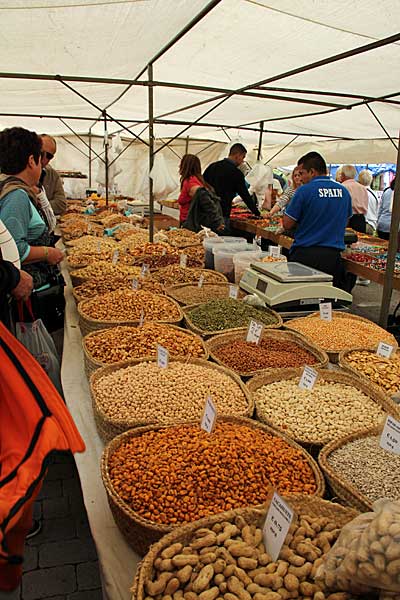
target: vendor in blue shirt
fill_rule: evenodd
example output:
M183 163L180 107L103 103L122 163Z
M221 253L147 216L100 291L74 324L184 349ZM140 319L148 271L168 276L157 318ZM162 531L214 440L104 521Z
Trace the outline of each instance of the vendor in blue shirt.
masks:
M344 270L341 254L345 247L344 240L345 230L348 220L352 215L352 208L351 197L346 187L328 178L326 163L322 156L316 152L310 152L299 159L297 164L300 168L303 185L295 193L286 209L283 219L283 225L285 229L290 230L296 227L294 241L290 251L288 260L298 262L329 274L333 276L333 285L337 287L344 287Z

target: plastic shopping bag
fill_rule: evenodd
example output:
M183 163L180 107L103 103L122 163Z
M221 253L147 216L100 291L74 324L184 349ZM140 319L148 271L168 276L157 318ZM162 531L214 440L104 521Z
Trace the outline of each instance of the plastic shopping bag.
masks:
M46 328L41 319L37 319L30 323L24 322L21 318L21 310L20 312L20 321L16 323L16 338L27 348L44 370L60 394L62 394L62 389L60 377L60 364L58 354L53 340Z
M372 591L383 591L381 598L392 598L397 596L388 594L400 591L400 501L391 501L387 499L380 499L373 504L373 512L362 514L345 526L342 530L338 539L324 560L317 573L317 578L329 589L366 594Z

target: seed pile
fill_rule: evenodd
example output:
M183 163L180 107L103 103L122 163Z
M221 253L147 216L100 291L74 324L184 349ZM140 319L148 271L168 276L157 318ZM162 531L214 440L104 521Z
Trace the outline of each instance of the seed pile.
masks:
M350 441L343 446L333 451L328 457L328 463L341 475L372 502L384 497L396 501L400 496L400 457L379 447L379 436L369 436Z
M396 394L400 389L400 352L393 353L391 358L385 358L378 355L373 351L364 350L360 351L354 351L346 355L346 363L361 374L367 377L374 383L383 389L387 394Z
M222 283L204 283L200 289L197 284L187 285L181 288L172 286L170 289L171 294L174 298L183 304L187 305L206 302L213 299L226 298L229 296L230 284L220 282ZM239 291L238 298L243 297L244 293L240 290Z
M384 411L367 395L350 385L318 379L312 390L303 390L298 387L299 378L274 382L260 387L254 394L256 405L257 415L260 419L272 423L293 438L312 441L317 440L323 443L352 433L356 430L366 429L378 425L384 415Z
M260 341L259 345L241 340L235 340L219 346L212 351L215 356L228 367L241 372L248 372L270 368L279 368L300 367L304 365L312 365L318 362L317 358L310 352L291 341L268 338Z
M267 325L273 325L278 324L278 318L269 308L257 308L243 303L234 299L229 298L213 300L187 310L188 316L195 326L205 331L221 331L232 328L244 327L248 325L251 319L257 320Z
M89 299L118 289L132 289L132 277L128 278L127 276L116 276L118 277L100 278L96 278L88 280L75 288L75 291L81 300Z
M101 296L101 301L97 298L85 301L80 304L81 311L87 318L103 321L139 321L143 312L144 318L148 320L159 321L174 322L179 321L181 316L178 306L169 298L141 290L135 291L122 289L107 293Z
M127 276L137 277L140 275L141 271L140 267L118 264L114 265L110 262L103 262L99 261L89 266L71 271L71 277L84 281L89 279L98 278L103 278L123 276Z
M92 334L85 338L85 347L93 360L106 364L110 364L121 361L148 356L155 356L157 351L157 343L167 349L171 356L184 356L199 358L204 356L204 350L200 338L187 331L155 323L144 323L143 326L135 327L123 326L100 331Z
M198 283L200 276L204 275L204 282L226 282L227 280L225 276L221 274L211 270L192 268L185 268L175 264L166 267L160 268L152 274L152 278L166 286L183 283Z
M334 312L332 316L332 321L323 321L318 315L311 317L297 319L287 322L286 326L299 332L311 339L316 345L324 349L339 352L345 349L361 347L366 348L375 348L381 340L392 345L396 343L394 337L386 331L374 323L343 317L337 317Z
M266 501L271 484L280 494L297 493L313 494L317 490L313 471L300 449L294 448L280 438L258 429L239 424L217 423L212 435L207 433L198 426L181 425L157 431L151 431L124 441L114 453L109 462L109 471L114 489L131 508L143 517L156 523L173 524L193 521L202 517L234 508L261 504Z

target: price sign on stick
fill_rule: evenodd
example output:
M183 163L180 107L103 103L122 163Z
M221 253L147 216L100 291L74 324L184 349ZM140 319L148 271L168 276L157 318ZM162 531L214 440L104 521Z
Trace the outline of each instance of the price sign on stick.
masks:
M139 282L137 278L133 278L132 283L132 290L136 290L135 291L139 289Z
M160 368L167 368L169 363L169 353L167 349L160 345L157 345L157 363Z
M181 267L185 268L187 265L187 255L185 254L181 254L180 257L180 267Z
M279 246L270 246L269 249L269 254L271 257L278 258L281 256L281 246L277 245Z
M97 252L100 253L101 251L101 243L99 240L97 243Z
M229 298L237 299L238 297L238 295L239 289L237 285L230 285L229 288Z
M301 377L298 387L301 389L305 389L309 390L313 389L314 386L317 379L318 375L317 371L312 368L308 366L305 366L304 370Z
M387 358L390 358L394 349L395 348L391 345L384 342L380 342L377 349L377 355Z
M258 345L261 339L264 327L263 324L254 320L251 320L249 326L246 339L247 342L254 342Z
M392 453L396 454L400 454L400 422L389 415L386 420L380 440L380 447Z
M112 260L112 264L115 265L117 264L119 257L119 251L117 250L116 249L113 253Z
M294 516L294 512L283 500L276 492L274 492L266 518L263 529L263 538L266 551L271 557L273 561L276 561L283 545Z
M142 308L140 317L139 324L141 327L144 323L144 309Z
M213 430L216 422L217 415L217 411L215 406L210 396L208 396L205 405L203 415L201 421L201 428L210 434Z
M204 281L204 275L201 275L198 282L198 287L201 288L203 287Z
M147 274L149 270L149 266L147 264L143 264L141 270L141 276L143 277Z
M332 321L332 304L327 302L328 303L320 303L319 307L321 320L328 321Z

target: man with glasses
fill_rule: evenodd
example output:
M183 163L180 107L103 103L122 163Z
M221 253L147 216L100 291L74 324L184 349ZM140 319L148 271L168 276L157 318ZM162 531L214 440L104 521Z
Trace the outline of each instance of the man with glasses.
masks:
M57 171L50 166L49 162L53 159L57 149L56 142L54 138L46 134L41 134L42 146L41 161L43 169L40 181L40 187L44 188L47 197L53 210L55 215L59 215L64 213L67 207L65 195L61 179Z

